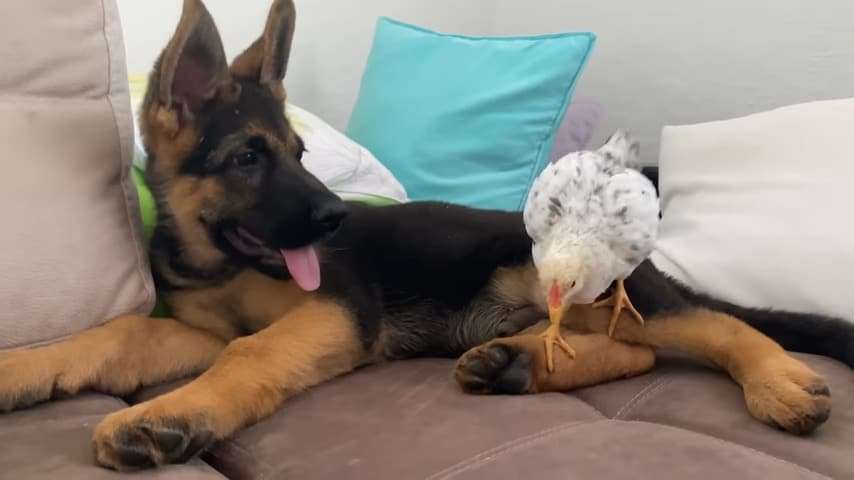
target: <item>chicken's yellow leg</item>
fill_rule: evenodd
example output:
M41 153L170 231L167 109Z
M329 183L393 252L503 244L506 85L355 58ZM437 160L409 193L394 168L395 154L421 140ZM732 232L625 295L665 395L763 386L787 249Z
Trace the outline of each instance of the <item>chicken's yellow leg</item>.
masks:
M575 358L575 351L563 338L560 331L561 321L564 311L564 306L549 308L550 320L550 325L545 332L541 334L545 342L546 360L548 373L554 371L554 360L553 356L554 352L553 348L556 343L571 358Z
M644 324L644 320L641 314L635 308L630 301L625 289L623 280L617 280L615 291L613 295L592 305L593 308L607 307L614 307L608 329L608 335L612 338L617 326L622 309L626 308L642 326Z

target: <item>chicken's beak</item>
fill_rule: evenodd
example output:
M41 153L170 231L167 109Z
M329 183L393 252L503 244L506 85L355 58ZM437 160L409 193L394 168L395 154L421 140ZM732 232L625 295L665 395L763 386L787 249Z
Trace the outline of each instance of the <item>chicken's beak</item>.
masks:
M550 322L553 324L561 322L565 309L561 290L556 281L553 281L548 296L548 302Z

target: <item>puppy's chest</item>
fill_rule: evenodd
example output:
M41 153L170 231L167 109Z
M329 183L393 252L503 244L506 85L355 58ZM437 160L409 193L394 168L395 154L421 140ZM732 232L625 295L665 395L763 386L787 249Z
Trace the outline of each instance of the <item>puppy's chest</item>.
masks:
M204 289L176 292L171 295L169 301L177 319L198 328L208 330L221 337L230 339L256 332L285 317L289 311L309 299L313 295L302 290L292 282L277 280L252 270L244 270L227 282L218 286Z

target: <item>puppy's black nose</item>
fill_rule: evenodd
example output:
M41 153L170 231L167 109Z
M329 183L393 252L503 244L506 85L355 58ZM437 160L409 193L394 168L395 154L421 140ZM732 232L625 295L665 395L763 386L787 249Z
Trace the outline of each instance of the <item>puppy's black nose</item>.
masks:
M341 223L348 213L347 205L344 202L338 201L326 202L319 205L315 208L312 214L312 219L326 231L332 231L338 228Z

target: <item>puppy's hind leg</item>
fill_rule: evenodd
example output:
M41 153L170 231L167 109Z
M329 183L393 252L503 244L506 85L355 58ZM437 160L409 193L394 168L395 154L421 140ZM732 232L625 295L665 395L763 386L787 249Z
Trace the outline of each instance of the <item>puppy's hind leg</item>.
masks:
M830 391L823 378L802 362L789 354L774 341L735 317L723 313L689 307L678 310L650 315L649 321L643 326L630 321L620 325L614 334L617 340L655 347L677 349L704 359L725 371L742 386L747 407L754 417L766 423L798 435L809 434L827 420L831 410ZM603 333L607 331L609 319L594 309L581 306L571 315L567 315L566 321L574 329Z
M457 381L466 392L480 394L518 394L565 391L643 374L654 366L655 354L652 348L617 341L603 334L583 334L565 331L567 341L578 354L574 359L564 354L555 355L555 371L549 372L546 366L545 352L540 335L549 324L544 321L516 336L495 339L468 351L458 361L455 373Z
M56 397L74 394L83 390L94 390L117 395L129 393L140 387L178 378L203 371L212 364L225 345L224 341L204 331L192 328L172 319L158 319L139 316L124 316L60 342L38 348L0 352L0 411L8 411L29 406Z

